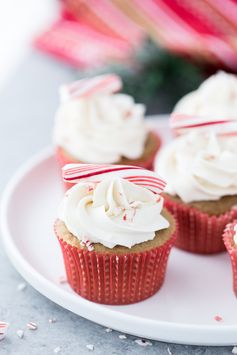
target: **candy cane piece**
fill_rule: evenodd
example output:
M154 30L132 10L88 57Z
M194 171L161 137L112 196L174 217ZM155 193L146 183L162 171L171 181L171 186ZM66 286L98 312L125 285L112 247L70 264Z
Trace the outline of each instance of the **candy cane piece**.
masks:
M29 330L34 330L34 331L38 329L38 325L34 322L30 322L26 324L26 325Z
M1 321L0 322L0 341L4 339L7 331L7 329L9 325L8 323Z
M167 183L157 174L151 171L136 166L122 165L109 165L87 164L68 164L63 167L62 172L62 176L64 181L74 183L85 181L97 183L101 181L105 178L109 176L116 176L127 180L133 183L146 188L150 190L156 194L160 194L164 189Z
M214 130L219 136L237 136L237 121L233 121L226 124L223 124L215 127Z
M172 114L170 118L169 124L172 129L179 130L186 129L203 127L208 126L212 126L233 122L233 119L218 118L211 120L210 118L197 116L188 115L180 114Z
M89 251L93 251L94 249L94 247L92 243L88 240L84 241L83 240L80 242L81 246L85 246L88 250Z
M121 79L117 75L113 74L105 74L107 75L102 75L91 78L83 79L73 82L67 85L62 85L60 88L60 92L61 102L65 102L73 98L81 98L91 96L97 94L107 94L114 93L120 90L122 86Z

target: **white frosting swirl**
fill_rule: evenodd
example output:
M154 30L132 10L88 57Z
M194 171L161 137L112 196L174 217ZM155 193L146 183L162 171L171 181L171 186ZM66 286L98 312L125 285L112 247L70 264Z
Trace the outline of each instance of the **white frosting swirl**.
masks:
M190 115L203 116L215 119L220 117L224 118L233 119L237 120L237 76L232 74L226 73L224 71L220 71L211 76L206 80L202 83L198 89L186 95L178 102L174 108L173 112L176 113Z
M119 161L123 156L129 159L137 159L143 154L145 141L147 136L147 132L144 120L144 105L140 104L135 104L133 98L124 94L116 94L112 95L95 95L90 97L73 99L61 104L56 116L56 120L54 132L54 143L58 146L62 147L80 161L90 163L114 163Z
M109 248L119 245L131 248L133 245L154 239L156 231L167 228L170 224L161 214L163 203L163 197L154 194L146 188L136 185L126 180L115 177L110 177L97 184L93 189L91 183L78 183L68 190L65 196L60 210L59 217L65 224L68 230L75 236L82 240L88 240L94 243L100 243Z
M217 200L226 195L237 195L237 137L223 136L218 136L213 133L194 131L175 139L162 150L156 162L156 168L162 176L166 179L167 183L165 191L172 195L177 195L185 202L208 200Z

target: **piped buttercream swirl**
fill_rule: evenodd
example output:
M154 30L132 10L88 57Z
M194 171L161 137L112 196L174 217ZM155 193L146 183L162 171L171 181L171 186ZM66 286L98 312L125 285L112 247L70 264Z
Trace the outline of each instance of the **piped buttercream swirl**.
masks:
M133 245L154 239L156 231L169 227L169 222L163 217L161 213L163 206L163 198L159 195L154 194L150 190L123 179L115 177L109 177L98 183L82 182L75 185L68 191L65 196L59 212L59 218L63 221L70 232L80 240L88 240L94 243L100 243L109 248L119 245L131 248Z
M82 162L93 163L116 163L123 157L130 159L137 159L142 156L147 135L147 130L145 126L144 117L145 106L141 104L136 104L131 96L123 94L109 94L97 95L79 98L74 98L62 103L56 115L56 119L54 131L54 144L64 149L75 158Z

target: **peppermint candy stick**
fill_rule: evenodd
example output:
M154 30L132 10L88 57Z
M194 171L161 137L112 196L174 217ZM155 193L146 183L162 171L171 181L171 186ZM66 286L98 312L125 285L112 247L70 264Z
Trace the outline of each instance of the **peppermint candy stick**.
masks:
M0 341L4 339L6 334L7 329L9 325L8 323L1 321L0 322Z
M105 74L107 75L102 75L91 78L83 79L73 82L67 85L62 85L60 88L60 97L62 102L66 102L72 98L79 98L91 96L97 94L108 94L116 92L121 89L122 85L121 79L117 75L111 74Z
M92 182L97 183L101 181L105 178L109 176L116 176L127 180L150 190L156 194L160 194L164 189L166 185L165 181L155 173L151 171L135 166L123 165L109 165L87 164L68 164L63 167L62 172L62 177L65 182L76 183L84 181Z
M220 125L232 122L234 121L231 119L227 119L219 118L211 120L209 119L211 118L196 116L180 114L172 114L169 123L171 128L178 131L195 128L201 128L210 126L212 128L217 125Z

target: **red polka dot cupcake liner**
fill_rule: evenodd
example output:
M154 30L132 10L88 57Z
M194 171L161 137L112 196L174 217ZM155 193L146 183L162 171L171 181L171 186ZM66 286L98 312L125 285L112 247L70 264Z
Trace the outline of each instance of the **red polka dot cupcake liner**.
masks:
M225 247L222 236L226 225L234 220L237 216L237 208L233 208L224 214L217 216L211 216L197 209L181 203L172 200L165 196L165 201L164 205L170 213L172 213L176 219L178 226L177 236L175 246L189 252L203 254L212 254L225 251Z
M153 295L160 289L164 281L167 265L168 258L175 239L175 232L163 245L143 252L138 252L123 254L106 253L91 251L73 246L65 241L57 235L62 251L65 265L68 282L72 289L81 296L91 301L103 304L114 305L121 305L130 304L144 300Z
M223 235L223 240L228 253L230 257L232 267L233 275L233 289L235 293L235 294L237 298L237 246L234 241L234 236L235 234L234 227L237 223L237 219L230 223L228 224L225 229Z

